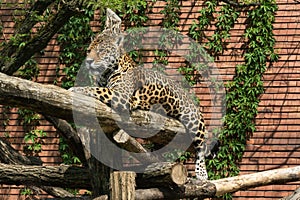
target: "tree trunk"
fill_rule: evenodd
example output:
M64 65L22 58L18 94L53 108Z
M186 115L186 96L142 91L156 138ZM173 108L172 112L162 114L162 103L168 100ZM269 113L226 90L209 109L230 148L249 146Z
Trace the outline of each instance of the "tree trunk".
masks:
M111 192L110 199L113 200L135 200L135 178L136 174L133 172L112 172L110 178L110 187Z
M106 194L109 194L109 181L111 170L110 168L101 163L96 159L92 156L88 161L89 171L88 169L90 179L89 182L91 183L92 191L92 196L95 197Z

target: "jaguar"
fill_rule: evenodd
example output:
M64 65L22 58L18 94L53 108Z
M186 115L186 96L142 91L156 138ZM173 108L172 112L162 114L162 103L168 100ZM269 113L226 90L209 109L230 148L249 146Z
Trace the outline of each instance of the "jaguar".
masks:
M116 13L107 8L107 13L105 27L103 31L94 37L87 51L87 57L84 64L90 73L98 77L98 85L95 87L74 87L69 90L96 98L116 111L121 113L126 110L132 111L137 109L142 110L150 110L151 106L158 104L162 106L168 116L180 120L188 133L193 135L193 144L196 151L195 173L198 180L207 180L208 178L205 163L205 138L206 136L204 119L199 109L186 91L175 81L156 71L139 67L126 52L123 47L124 41L124 35L121 30L121 20Z

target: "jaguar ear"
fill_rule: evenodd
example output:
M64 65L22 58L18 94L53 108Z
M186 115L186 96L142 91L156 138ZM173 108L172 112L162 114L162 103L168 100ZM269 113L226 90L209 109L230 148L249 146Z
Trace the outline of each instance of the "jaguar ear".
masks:
M107 17L106 15L105 30L109 30L111 33L115 34L119 34L121 31L121 23L122 21L116 13L111 10L112 9L107 8L106 13Z
M115 43L118 47L122 47L123 45L124 39L124 35L120 34L120 36L119 34L115 42Z

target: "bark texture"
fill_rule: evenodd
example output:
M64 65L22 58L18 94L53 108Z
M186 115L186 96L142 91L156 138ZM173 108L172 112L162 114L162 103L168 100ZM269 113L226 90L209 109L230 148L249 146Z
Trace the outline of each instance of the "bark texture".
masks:
M90 181L90 177L87 169L79 167L63 165L57 166L34 166L14 165L0 164L0 184L17 185L21 185L25 184L39 186L50 186L70 188L82 188L91 189Z
M230 192L235 192L240 190L244 190L255 187L267 185L278 184L282 184L288 182L299 181L300 179L300 166L296 166L298 167L288 168L278 169L265 171L252 174L242 175L228 178L211 181L211 183L215 184L216 186L217 191L216 195L221 195Z
M110 187L111 191L110 194L111 199L116 200L135 200L135 178L136 174L133 172L128 172L122 171L124 172L112 172L110 178Z

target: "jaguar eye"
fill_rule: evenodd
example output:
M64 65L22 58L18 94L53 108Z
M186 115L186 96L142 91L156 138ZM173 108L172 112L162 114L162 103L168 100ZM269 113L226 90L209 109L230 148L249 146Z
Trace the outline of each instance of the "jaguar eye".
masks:
M116 70L118 69L118 64L114 64L116 65L113 65L113 69Z

